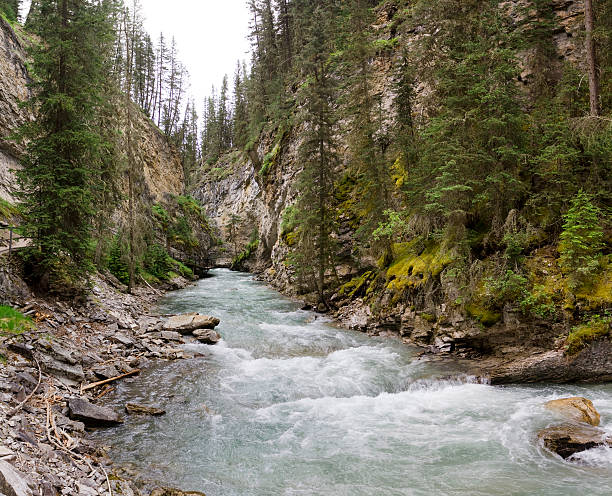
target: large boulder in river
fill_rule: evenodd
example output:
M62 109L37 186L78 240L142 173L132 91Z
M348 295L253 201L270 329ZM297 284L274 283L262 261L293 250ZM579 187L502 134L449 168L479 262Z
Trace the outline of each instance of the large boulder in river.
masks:
M178 315L170 317L164 325L164 330L178 332L182 334L189 334L196 330L203 329L214 329L220 322L219 318L197 314L199 313L190 313L188 314Z
M114 426L122 423L123 421L116 412L108 408L94 405L82 398L77 397L68 399L69 415L70 419L82 422L89 427L105 427Z
M608 446L612 447L612 440L603 429L584 424L564 424L547 428L540 431L538 435L545 448L557 454L566 459L576 453L597 447Z
M200 343L211 345L215 345L220 341L221 337L219 333L212 329L200 329L193 332L193 334Z
M600 423L600 415L595 408L591 400L581 397L572 397L549 401L545 405L546 408L559 414L568 419L578 422L583 422L597 427Z

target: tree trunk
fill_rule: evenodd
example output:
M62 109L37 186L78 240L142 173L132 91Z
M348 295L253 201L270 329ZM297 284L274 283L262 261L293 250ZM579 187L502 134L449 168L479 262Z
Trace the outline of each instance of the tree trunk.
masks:
M585 15L586 37L586 48L589 80L590 102L590 110L591 116L599 116L601 111L599 101L599 80L596 59L596 53L595 44L593 36L594 26L593 0L585 0Z

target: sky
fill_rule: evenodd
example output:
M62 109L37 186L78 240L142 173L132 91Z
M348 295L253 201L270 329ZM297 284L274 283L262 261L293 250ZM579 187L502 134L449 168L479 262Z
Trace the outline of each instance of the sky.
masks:
M197 110L202 110L204 98L209 95L213 84L219 89L224 75L228 74L230 78L230 89L237 60L249 60L249 42L247 38L249 21L249 14L246 0L141 0L143 15L145 19L145 27L155 41L162 31L167 38L175 37L181 59L190 72L191 92L196 101Z
M189 71L191 84L191 94L195 100L198 111L202 111L204 99L210 94L213 83L219 90L224 75L228 74L230 78L230 89L237 60L250 60L249 51L250 45L247 39L249 20L247 0L140 0L146 29L156 41L161 31L169 40L173 35L176 40L180 58ZM29 8L29 1L25 0L23 8ZM132 0L125 0L126 5L131 5Z

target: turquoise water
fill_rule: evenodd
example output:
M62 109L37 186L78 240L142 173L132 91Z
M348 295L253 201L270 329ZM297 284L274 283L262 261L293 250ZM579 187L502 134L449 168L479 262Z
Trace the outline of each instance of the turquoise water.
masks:
M209 496L323 495L327 496L456 495L534 495L612 495L612 449L591 450L580 455L573 464L542 451L536 440L537 430L558 421L541 406L550 399L576 395L590 397L602 415L602 426L612 432L612 386L539 386L495 387L472 383L451 366L416 360L416 350L390 338L373 338L338 327L312 313L299 310L297 305L245 274L220 269L194 287L168 295L161 305L161 312L174 313L195 311L220 317L223 340L218 346L187 345L204 354L205 358L155 365L133 382L123 382L108 403L119 408L127 402L138 402L166 408L168 415L158 418L128 418L124 426L94 434L112 447L111 456L120 464L130 465L148 477L169 486L205 492Z

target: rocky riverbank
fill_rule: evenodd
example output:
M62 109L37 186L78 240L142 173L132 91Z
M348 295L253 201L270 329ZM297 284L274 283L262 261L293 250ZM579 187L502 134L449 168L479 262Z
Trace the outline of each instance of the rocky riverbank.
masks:
M194 357L179 346L186 337L164 329L164 318L153 310L153 305L163 293L160 289L140 288L130 296L113 276L95 276L90 296L77 305L33 296L21 282L3 273L4 300L10 302L35 321L36 329L21 336L0 340L0 352L8 358L0 368L0 493L8 496L53 495L70 495L93 496L107 494L140 495L142 486L134 480L126 480L116 474L105 448L88 441L85 430L122 422L125 412L114 412L98 405L100 399L109 394L120 380L138 380L138 373L153 360L174 360ZM164 289L175 289L188 285L190 281L178 279ZM126 412L142 414L143 410L133 406ZM165 490L157 490L158 496L170 493Z

